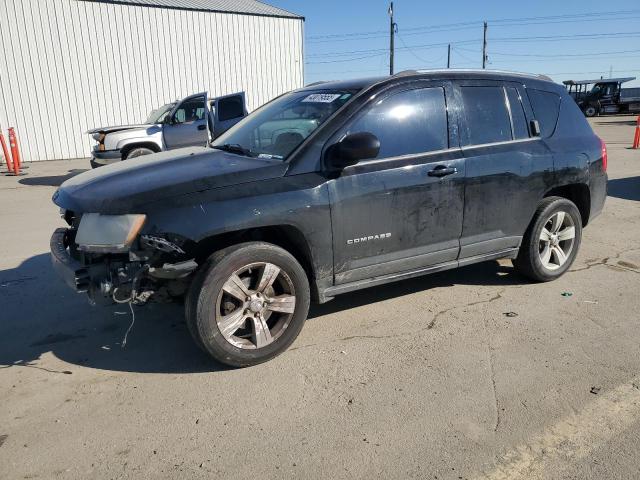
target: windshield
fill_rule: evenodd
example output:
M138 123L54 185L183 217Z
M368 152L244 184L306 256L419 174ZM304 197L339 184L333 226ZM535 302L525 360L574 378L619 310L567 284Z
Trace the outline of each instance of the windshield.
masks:
M177 104L173 103L169 103L158 108L152 111L149 115L144 124L158 124L163 122L166 116L173 108Z
M215 140L212 144L213 148L224 149L245 155L255 157L285 159L315 130L322 124L354 95L355 91L320 90L314 91L307 90L303 92L292 92L274 100L247 117Z

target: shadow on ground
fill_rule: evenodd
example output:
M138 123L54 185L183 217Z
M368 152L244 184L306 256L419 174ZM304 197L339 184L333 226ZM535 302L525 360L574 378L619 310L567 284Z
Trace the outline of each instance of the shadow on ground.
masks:
M128 305L101 307L91 307L83 294L74 294L52 271L48 254L42 254L30 258L16 268L0 271L0 303L3 309L3 320L0 324L0 368L43 368L39 358L49 352L69 364L55 373L73 374L73 365L113 371L152 373L187 373L221 371L227 368L214 361L196 347L189 334L184 319L183 306L178 304L150 304L144 307L134 307L136 321L128 337L126 348L121 348L121 341L132 319ZM439 287L457 284L512 285L524 281L509 267L502 267L496 262L488 262L455 270L381 286L341 296L326 304L313 306L308 317L322 322L320 317L348 309Z
M32 176L21 178L18 182L23 185L34 186L59 186L65 181L75 176L88 170L89 169L73 169L68 171L68 173L63 175L47 176Z
M608 196L629 200L640 201L640 176L634 176L636 177L631 177L616 179L612 179L608 181Z

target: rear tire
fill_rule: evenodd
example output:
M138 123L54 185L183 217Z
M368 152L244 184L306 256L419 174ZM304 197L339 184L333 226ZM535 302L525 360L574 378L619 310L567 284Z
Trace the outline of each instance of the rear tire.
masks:
M540 203L525 234L517 257L513 262L515 269L520 273L536 281L545 282L553 280L559 277L569 269L575 259L581 242L582 224L581 214L574 203L562 197L547 197Z
M279 247L263 242L248 242L229 247L213 254L201 268L191 285L187 296L185 313L187 326L197 345L221 363L235 367L245 367L268 361L286 350L296 338L304 325L308 312L310 300L309 284L305 271L293 256Z
M123 156L123 160L127 160L133 158L139 157L140 156L147 155L155 153L157 153L148 148L142 147L138 147L134 148L128 152Z

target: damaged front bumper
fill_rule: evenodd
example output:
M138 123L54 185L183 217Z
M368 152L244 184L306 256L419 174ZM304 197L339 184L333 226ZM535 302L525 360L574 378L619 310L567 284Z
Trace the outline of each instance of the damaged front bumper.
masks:
M65 282L68 286L77 292L83 293L89 291L90 281L89 271L83 266L81 262L73 258L70 253L69 248L68 229L64 228L57 228L54 232L50 240L51 260L54 269L57 273Z
M183 295L190 281L190 276L199 266L192 258L176 262L167 261L166 252L158 252L147 257L138 255L140 252L115 255L92 254L78 251L75 244L74 229L58 228L53 233L50 240L51 259L53 268L69 287L78 293L87 293L92 302L101 304L131 300L142 304L154 296L164 298Z

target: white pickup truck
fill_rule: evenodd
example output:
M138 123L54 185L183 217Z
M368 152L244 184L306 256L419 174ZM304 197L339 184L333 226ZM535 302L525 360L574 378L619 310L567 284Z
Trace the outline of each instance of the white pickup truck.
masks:
M152 111L143 124L96 128L88 131L97 142L91 153L91 167L96 167L160 151L190 146L205 145L228 129L247 115L245 93L241 92L209 99L207 92L201 92L162 106Z

